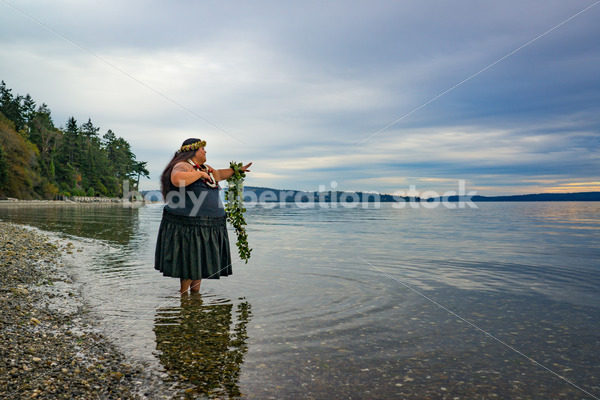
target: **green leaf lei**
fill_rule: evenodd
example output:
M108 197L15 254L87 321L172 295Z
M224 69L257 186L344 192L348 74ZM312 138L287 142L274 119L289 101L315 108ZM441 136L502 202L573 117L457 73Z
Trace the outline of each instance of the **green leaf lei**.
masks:
M227 179L228 184L227 197L227 203L225 208L227 213L227 219L236 230L238 252L241 259L247 263L250 257L251 249L248 244L247 240L248 236L245 227L246 223L243 215L246 210L243 204L243 183L246 175L242 168L242 163L237 163L231 160L230 167L234 172L232 176Z

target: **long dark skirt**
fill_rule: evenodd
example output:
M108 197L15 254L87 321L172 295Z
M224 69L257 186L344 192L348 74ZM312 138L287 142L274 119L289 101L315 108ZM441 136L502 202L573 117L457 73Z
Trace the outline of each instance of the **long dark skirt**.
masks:
M155 254L155 269L161 272L166 276L177 277L183 279L218 279L222 276L227 276L232 274L230 249L225 217L187 217L174 214L164 211L158 235Z

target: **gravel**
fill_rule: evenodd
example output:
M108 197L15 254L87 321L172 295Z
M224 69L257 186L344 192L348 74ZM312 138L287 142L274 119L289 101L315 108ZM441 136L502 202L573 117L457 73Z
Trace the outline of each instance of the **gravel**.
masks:
M133 365L104 337L99 332L88 307L81 299L77 283L73 281L61 259L61 253L69 251L70 244L62 244L34 230L8 223L0 222L0 398L13 399L136 399L169 397L159 393L159 389L148 390L149 377L142 367Z

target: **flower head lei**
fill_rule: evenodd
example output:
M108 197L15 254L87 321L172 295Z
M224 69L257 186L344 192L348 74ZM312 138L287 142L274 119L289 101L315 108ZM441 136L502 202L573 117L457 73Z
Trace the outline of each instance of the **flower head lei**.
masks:
M179 153L197 150L206 146L206 141L202 140L198 140L198 141L193 143L181 146L181 148L176 152Z

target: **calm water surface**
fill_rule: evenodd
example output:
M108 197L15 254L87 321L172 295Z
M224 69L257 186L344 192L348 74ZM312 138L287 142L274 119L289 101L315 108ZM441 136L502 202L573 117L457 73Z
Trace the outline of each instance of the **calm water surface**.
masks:
M293 206L249 209L246 216L252 253L250 263L236 262L232 277L203 281L201 296L178 296L178 280L164 277L153 269L153 251L163 206L151 205L132 210L118 206L0 206L0 219L30 225L72 237L82 251L72 255L74 269L85 286L85 294L101 317L107 334L129 354L165 375L175 386L174 397L323 398L383 399L396 398L556 398L591 399L600 395L600 203L480 203L478 209L396 209L390 204L367 208L304 209Z

